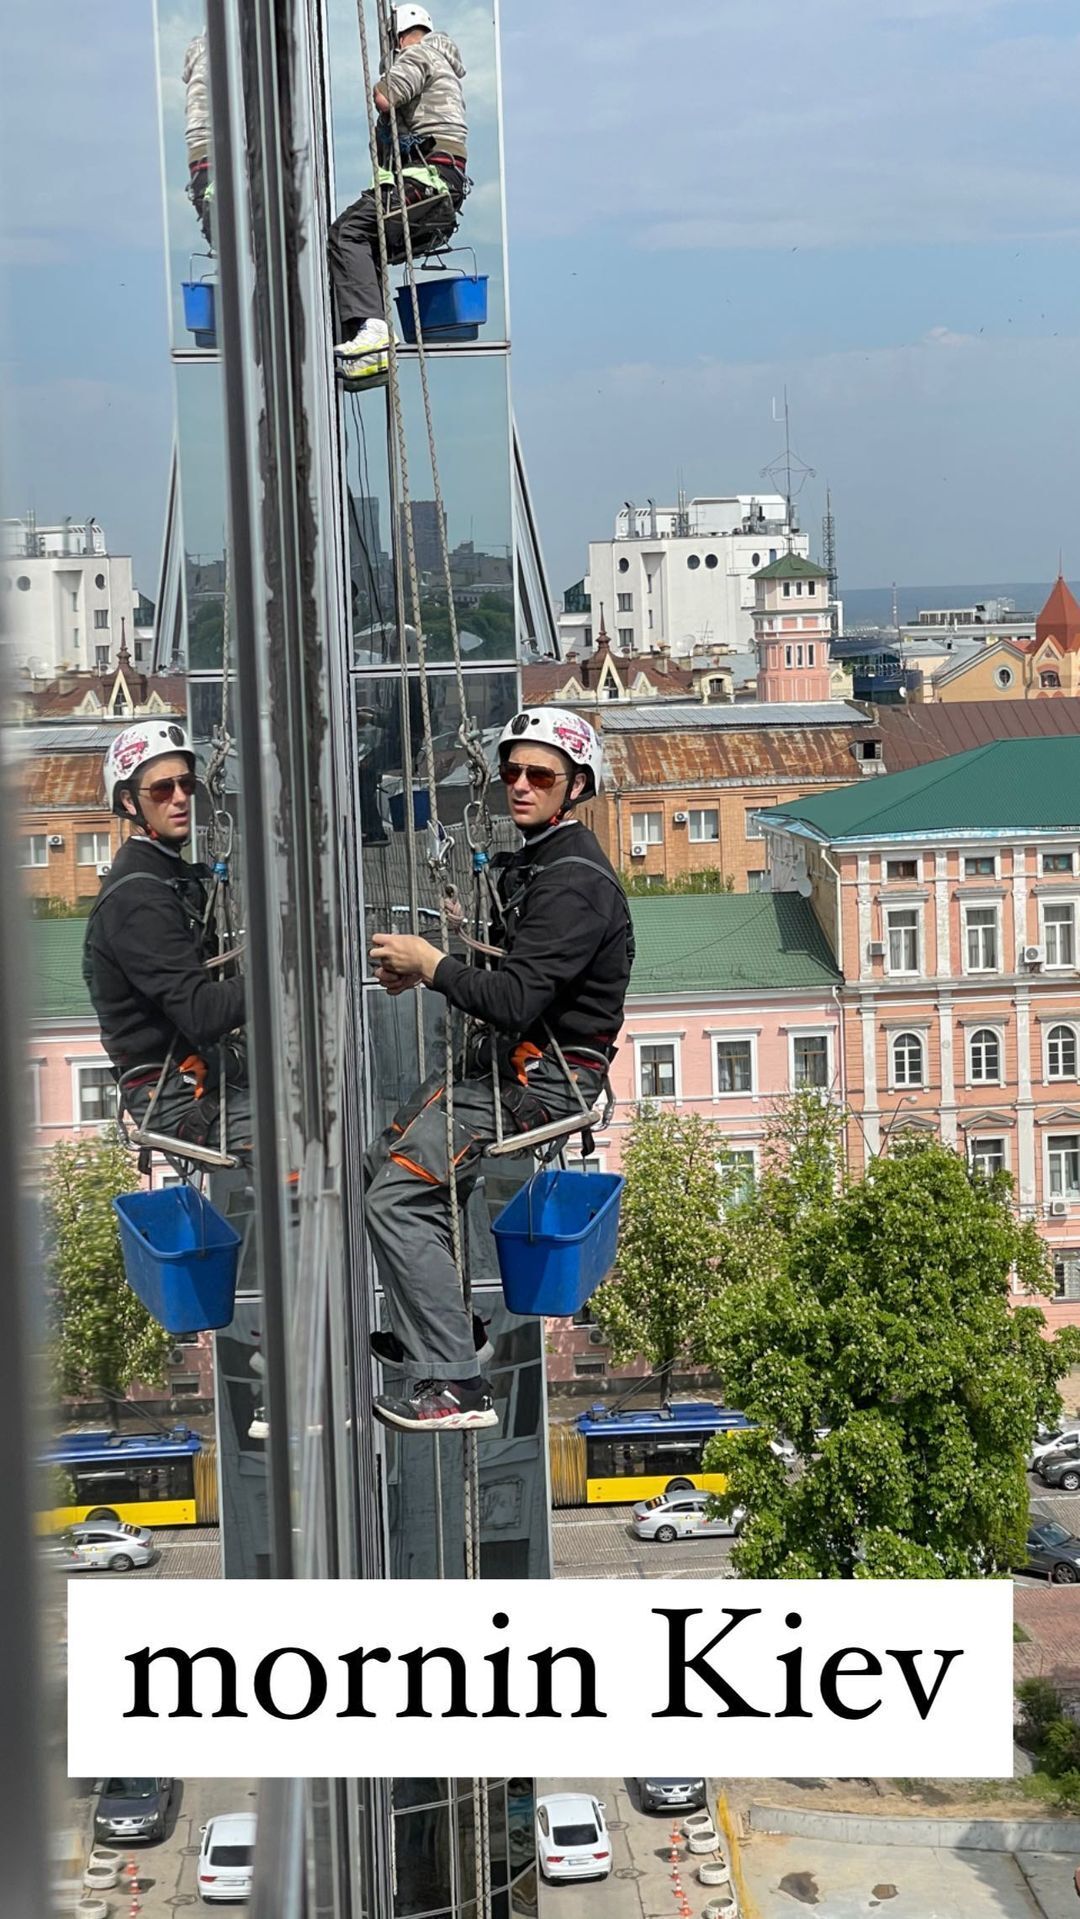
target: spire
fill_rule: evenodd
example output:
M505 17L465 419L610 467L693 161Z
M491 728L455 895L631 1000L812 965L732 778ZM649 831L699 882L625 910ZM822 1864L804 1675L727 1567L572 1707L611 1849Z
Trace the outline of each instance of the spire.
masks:
M117 658L118 667L130 667L131 659L126 640L126 620L122 616L121 623L121 635L120 646Z
M1036 623L1036 644L1040 645L1052 639L1063 652L1080 652L1080 606L1064 578L1061 570Z

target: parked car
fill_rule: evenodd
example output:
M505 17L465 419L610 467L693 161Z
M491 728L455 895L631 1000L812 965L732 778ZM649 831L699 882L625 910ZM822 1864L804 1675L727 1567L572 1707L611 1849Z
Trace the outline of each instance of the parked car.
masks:
M94 1840L111 1842L140 1840L149 1842L161 1840L166 1836L168 1810L171 1803L174 1783L172 1779L115 1777L105 1779L97 1788L99 1796L94 1814Z
M1040 1428L1037 1433L1029 1452L1027 1464L1029 1470L1037 1470L1041 1459L1054 1450L1065 1440L1074 1436L1080 1435L1080 1421L1072 1420L1052 1429Z
M248 1902L251 1894L257 1821L255 1813L244 1812L217 1815L203 1827L197 1874L197 1886L200 1899L205 1903Z
M612 1869L611 1841L604 1819L605 1805L589 1795L580 1793L558 1793L539 1798L536 1808L536 1834L537 1856L542 1876L547 1881L574 1880L589 1877L607 1877Z
M76 1524L57 1535L49 1544L63 1570L107 1570L123 1572L152 1563L157 1555L151 1531L116 1520L101 1520Z
M707 1802L706 1783L705 1778L661 1778L653 1776L636 1780L642 1812L651 1812L662 1810L697 1810L705 1807Z
M1080 1540L1055 1521L1037 1520L1029 1526L1026 1545L1026 1570L1046 1573L1054 1583L1075 1584L1080 1578Z
M1036 1472L1044 1485L1072 1492L1080 1489L1080 1432L1063 1435L1054 1447L1042 1455L1037 1463Z
M679 1538L710 1536L732 1536L737 1533L745 1516L745 1510L737 1506L729 1517L709 1517L707 1509L711 1497L707 1492L692 1490L688 1492L659 1495L654 1499L634 1507L632 1521L634 1533L638 1538L670 1543Z

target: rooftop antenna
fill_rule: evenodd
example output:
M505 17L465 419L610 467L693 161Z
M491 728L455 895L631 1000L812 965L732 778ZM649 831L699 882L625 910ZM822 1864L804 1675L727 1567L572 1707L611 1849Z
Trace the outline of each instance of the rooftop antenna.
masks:
M791 447L788 391L785 384L783 395L783 417L785 438L784 453L761 471L761 478L768 478L776 488L781 478L785 481L787 551L791 552L791 537L799 531L795 502L809 478L816 477L815 470L806 464ZM779 422L775 397L772 402L772 417L774 422Z

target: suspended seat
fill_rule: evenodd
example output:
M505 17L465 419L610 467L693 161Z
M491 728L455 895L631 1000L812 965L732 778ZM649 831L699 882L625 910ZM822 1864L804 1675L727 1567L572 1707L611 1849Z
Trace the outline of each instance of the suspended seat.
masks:
M538 1172L518 1192L492 1224L507 1309L522 1316L568 1317L579 1311L611 1271L615 1262L621 1197L624 1181L622 1175L548 1167ZM578 1114L570 1125L560 1122L563 1131L580 1129L585 1116ZM525 1135L510 1143L520 1145Z
M187 1184L161 1190L126 1193L115 1198L127 1282L154 1319L171 1335L221 1329L233 1319L241 1237L203 1195Z
M547 1143L580 1132L588 1132L604 1123L605 1105L600 1105L586 1112L579 1112L522 1133L515 1134L485 1149L486 1155L493 1158L506 1157L529 1150L536 1145Z
M126 1136L130 1143L158 1152L174 1161L184 1162L189 1161L201 1166L218 1169L235 1169L240 1163L236 1157L216 1149L196 1145L156 1131L132 1127L127 1131Z

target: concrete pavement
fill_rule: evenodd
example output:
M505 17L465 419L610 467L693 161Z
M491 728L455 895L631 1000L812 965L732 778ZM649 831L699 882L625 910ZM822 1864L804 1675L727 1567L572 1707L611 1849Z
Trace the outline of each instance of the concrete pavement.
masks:
M135 1859L139 1876L140 1919L173 1919L180 1908L211 1912L214 1908L202 1906L198 1898L196 1879L202 1828L213 1815L257 1810L257 1781L217 1779L177 1781L166 1839L160 1843L123 1848L125 1868L129 1857ZM82 1784L84 1791L70 1803L71 1821L83 1830L85 1844L84 1861L91 1848L94 1795L85 1789L90 1782L72 1782ZM128 1913L130 1898L126 1870L118 1888L105 1894L117 1919ZM221 1908L227 1912L242 1909L230 1906Z
M880 1907L892 1919L1059 1919L1072 1918L1077 1904L1072 1887L1073 1861L1063 1856L1040 1855L1019 1858L1007 1853L943 1850L929 1847L869 1846L825 1840L759 1834L743 1844L740 1857L751 1910L743 1919L793 1919L801 1907L819 1910L830 1919L854 1919Z

